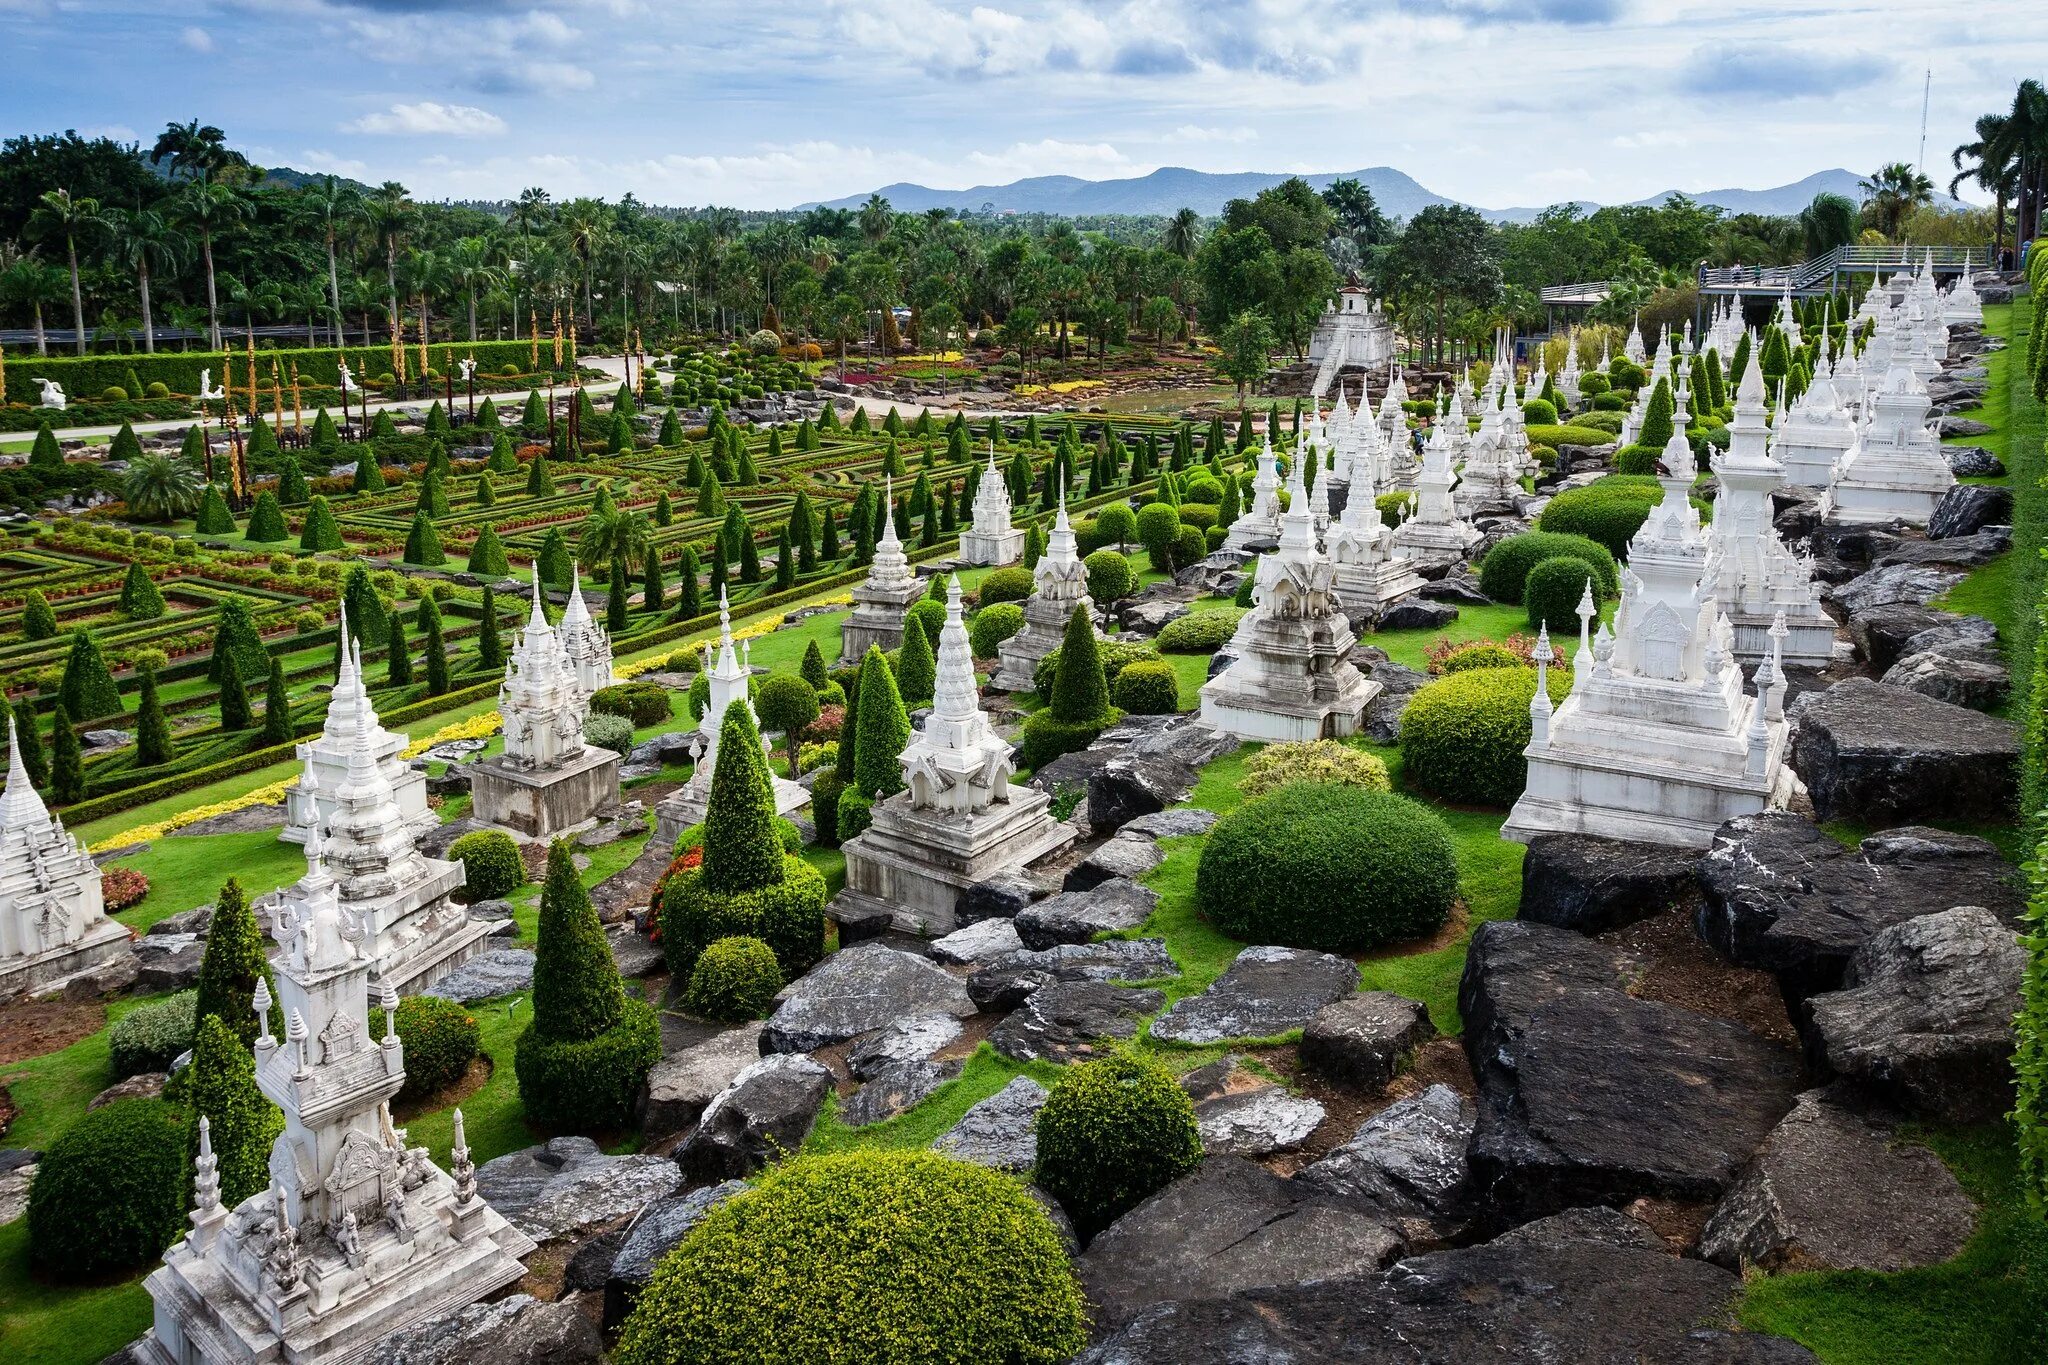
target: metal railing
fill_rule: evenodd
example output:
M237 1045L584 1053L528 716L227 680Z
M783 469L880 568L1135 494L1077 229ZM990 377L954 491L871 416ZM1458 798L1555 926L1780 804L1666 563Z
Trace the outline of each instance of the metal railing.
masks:
M1747 291L1807 291L1826 280L1872 273L1886 274L1916 270L1931 258L1936 274L1959 274L1967 264L1980 270L1988 266L1987 253L1973 249L1944 246L1880 245L1842 245L1821 256L1789 265L1700 267L1695 278L1702 289L1726 292ZM1542 287L1539 301L1554 306L1592 305L1604 302L1611 294L1612 281L1589 281Z

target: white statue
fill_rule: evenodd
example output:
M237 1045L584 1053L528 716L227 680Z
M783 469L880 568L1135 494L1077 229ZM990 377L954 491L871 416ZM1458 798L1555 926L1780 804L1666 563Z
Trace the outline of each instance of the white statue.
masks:
M199 387L198 398L202 401L210 401L222 399L225 395L223 389L212 387L211 382L211 368L202 370L201 383Z
M465 357L458 361L462 379L466 384L470 382L473 376L476 366L474 359Z
M41 394L39 406L50 408L59 411L67 410L68 400L60 384L50 379L37 379Z
M356 387L351 370L344 359L338 362L338 388L345 395L353 392ZM202 387L204 383L203 376Z

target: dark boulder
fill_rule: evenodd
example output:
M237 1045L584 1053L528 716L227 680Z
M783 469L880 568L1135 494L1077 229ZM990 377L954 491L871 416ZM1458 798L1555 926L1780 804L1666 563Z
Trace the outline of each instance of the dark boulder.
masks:
M1544 834L1531 839L1524 862L1519 918L1588 934L1604 933L1661 913L1693 890L1698 854L1692 850L1573 834Z
M1095 848L1068 871L1063 880L1062 889L1068 892L1087 891L1115 879L1135 882L1159 864L1164 856L1154 839L1138 835L1120 834Z
M1299 1183L1361 1204L1392 1219L1410 1242L1440 1239L1457 1228L1469 1210L1471 1195L1467 1150L1477 1121L1473 1107L1448 1086L1437 1084L1394 1104L1365 1120L1346 1143L1304 1169L1297 1178Z
M687 1178L695 1183L741 1179L799 1149L809 1133L832 1081L829 1070L806 1055L779 1054L764 1058L745 1070L704 1110L697 1127L674 1158Z
M1956 532L1946 538L1905 542L1879 560L1880 569L1902 565L1925 565L1964 568L1980 567L2000 557L2011 548L2011 528L2005 525L1991 525L1967 533Z
M1432 680L1424 673L1383 659L1373 663L1364 670L1369 680L1378 684L1381 689L1367 705L1364 728L1367 737L1378 743L1398 742L1402 716L1413 695Z
M644 1211L627 1230L614 1257L604 1283L603 1326L608 1331L617 1330L650 1281L656 1267L711 1210L730 1199L746 1193L749 1187L737 1179L661 1200Z
M1151 1034L1154 1039L1199 1046L1230 1040L1274 1037L1305 1027L1323 1007L1353 994L1359 985L1357 964L1336 955L1272 946L1261 946L1244 949L1229 968L1201 994L1184 997L1153 1023Z
M1062 1064L1089 1058L1103 1041L1134 1039L1140 1019L1160 1009L1165 997L1159 990L1117 986L1103 981L1056 982L1034 992L998 1025L988 1039L995 1051L1017 1062L1050 1061Z
M1902 604L1922 607L1950 590L1965 576L1962 570L1914 563L1896 563L1877 568L1828 590L1826 597L1838 610L1851 616L1873 607ZM1895 543L1886 547L1878 559L1899 549L1895 537Z
M975 1011L962 982L932 961L879 943L862 943L834 954L790 987L764 1030L761 1044L763 1052L804 1053L926 1014L945 1013L963 1017Z
M1903 688L1947 704L1979 710L1992 710L2006 702L2011 690L2011 675L1998 651L1985 645L1923 650L1907 655L1881 676L1883 685Z
M1299 1053L1305 1066L1330 1080L1356 1089L1377 1091L1386 1085L1416 1048L1437 1034L1425 1004L1388 992L1368 991L1341 999L1320 1009L1304 1029Z
M1201 766L1239 747L1236 738L1208 728L1191 714L1172 717L1134 717L1104 733L1087 752L1104 754L1104 760L1086 774L1088 819L1093 833L1103 835L1115 832L1131 819L1156 812L1185 799L1193 789Z
M1927 533L1931 541L1970 536L1992 526L2010 527L2013 519L2013 500L2011 490L2003 486L1979 484L1958 484L1947 492L1928 522Z
M1078 944L1062 944L1040 951L1026 949L1005 954L973 972L968 981L968 994L979 1010L1012 1010L1037 990L1056 981L1143 981L1180 975L1180 968L1168 954L1161 939L1153 938Z
M485 1303L478 1303L407 1327L383 1338L365 1359L365 1365L519 1365L593 1365L602 1358L602 1342L596 1327L570 1303L544 1302L524 1293Z
M913 1108L961 1073L961 1061L937 1063L926 1059L895 1063L882 1069L839 1106L836 1116L848 1127L863 1127L893 1119Z
M1417 597L1406 597L1388 604L1378 617L1375 629L1382 631L1425 629L1442 629L1457 619L1459 609L1454 603Z
M956 921L963 926L994 918L1012 918L1036 900L1048 894L1051 890L1026 873L1014 870L970 885L961 891L956 902Z
M1909 651L1907 642L1924 632L1951 624L1960 619L1971 620L1982 618L1959 618L1932 608L1909 604L1887 604L1863 608L1851 614L1848 621L1849 633L1858 653L1881 675Z
M1965 445L1944 446L1952 471L1958 478L1975 477L1998 478L2006 475L2007 468L1995 453L1981 446ZM1960 491L1961 487L1984 487L1980 485L1964 485L1953 491ZM2009 490L1999 489L2008 493L2007 507L2010 507ZM2009 521L2009 516L1994 520ZM1930 535L1934 531L1930 522ZM1941 509L1937 507L1937 516Z
M1861 678L1849 678L1824 692L1800 699L1789 760L1811 794L1817 818L1824 821L1843 819L1881 826L1925 818L2000 821L2009 818L2015 801L2019 744L2011 723L1911 691Z
M1101 934L1133 930L1145 923L1158 903L1157 893L1121 876L1098 883L1085 890L1068 890L1025 908L1013 922L1025 949L1042 950L1061 944L1087 944ZM1143 841L1148 848L1157 849L1150 841Z
M1017 1174L1030 1171L1036 1163L1035 1119L1050 1094L1044 1087L1027 1076L1018 1076L996 1094L973 1105L953 1128L933 1141L932 1148L955 1158Z

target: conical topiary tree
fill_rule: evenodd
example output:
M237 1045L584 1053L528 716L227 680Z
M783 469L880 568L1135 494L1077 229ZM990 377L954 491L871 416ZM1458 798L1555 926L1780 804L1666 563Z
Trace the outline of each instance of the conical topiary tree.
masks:
M358 454L351 484L351 491L359 495L384 491L388 486L377 457L371 446L366 444L357 447Z
M246 685L238 672L229 670L220 684L217 698L220 728L227 732L237 732L247 729L251 723L251 709Z
M328 500L324 495L315 495L310 499L300 538L300 548L310 551L337 551L343 548L342 536Z
M450 678L444 638L442 617L435 597L429 596L422 599L417 618L421 628L427 689L429 695L442 695L450 689Z
M678 620L688 620L702 614L702 596L700 584L701 564L694 546L685 545L679 557L677 574L678 598L675 614Z
M501 541L494 527L487 524L480 533L469 554L466 566L468 573L489 579L502 578L509 575L510 567Z
M125 573L120 600L120 607L124 615L134 620L158 619L165 614L166 606L161 593L153 579L140 563L131 563Z
M862 665L854 791L872 801L903 789L899 759L911 733L911 725L896 678L878 647L871 645Z
M138 439L130 422L124 419L110 443L107 456L110 460L129 462L139 458L143 453Z
M26 640L36 641L54 638L58 632L57 619L45 595L40 589L30 588L24 597L23 635Z
M539 496L552 495L555 491L555 485L547 458L544 453L536 453L529 464L524 490L528 495Z
M628 612L631 584L624 557L614 555L609 566L605 607L606 629L615 637L623 633L629 626Z
M40 788L48 786L50 779L48 759L42 741L37 715L32 700L24 698L13 703L12 709L17 747L24 767L33 786Z
M494 482L487 474L477 480L474 491L476 506L486 508L497 506L498 498Z
M96 639L83 627L72 630L70 650L59 685L59 700L76 719L86 720L119 714L123 708L119 691Z
M402 616L394 613L390 620L387 650L387 682L394 687L409 686L413 677L410 648L405 636Z
M543 584L549 588L566 590L572 582L573 562L566 540L559 527L554 527L544 538L538 557L538 570Z
M208 484L195 518L195 533L203 535L231 535L239 528L217 485Z
M721 720L719 747L710 787L704 833L703 870L705 889L716 895L735 895L782 881L784 851L778 835L770 775L750 707L729 704Z
M83 799L85 793L82 752L71 714L60 700L52 710L51 729L52 734L51 793L57 804L68 805Z
M540 909L532 995L532 1028L548 1037L583 1040L595 1037L619 1021L625 1002L623 986L603 930L574 865L571 843L558 839L550 848Z
M928 634L914 617L906 620L897 669L897 684L902 702L910 707L932 701L935 682L935 661Z
M259 493L252 508L245 534L247 540L254 543L273 543L286 541L290 537L277 497L271 490L266 489Z
M1055 666L1049 702L1045 709L1027 718L1021 740L1022 762L1035 769L1063 754L1084 749L1115 718L1093 625L1085 608L1077 607L1069 620Z
M29 463L30 467L40 470L61 470L65 463L59 444L49 423L43 420L38 426L32 446Z
M417 511L411 525L402 558L405 563L429 567L446 564L446 557L432 520L426 511Z
M339 444L339 435L333 419L326 408L322 407L317 411L312 425L309 443L316 450L328 451L337 448Z
M344 579L343 600L347 612L349 629L352 635L367 646L383 644L388 638L388 614L366 567L359 563L352 566Z
M310 487L296 456L285 454L279 462L279 478L276 493L278 502L284 505L293 505L305 503L310 495Z
M168 721L161 702L154 668L145 663L139 670L139 694L137 714L136 767L155 767L170 762L176 753Z
M1642 431L1637 435L1635 443L1661 451L1674 432L1673 417L1675 406L1670 384L1667 379L1660 377L1656 382L1647 405Z
M296 736L290 713L290 701L281 660L273 656L270 663L265 695L265 713L260 742L268 746L279 745L290 741Z
M285 1124L281 1113L261 1092L256 1083L254 1061L249 1048L217 1014L198 1015L191 1060L183 1095L188 1124L188 1156L195 1159L200 1149L201 1118L207 1121L207 1136L215 1160L220 1200L229 1209L265 1189L270 1181L268 1157ZM253 1017L245 1006L243 1015Z
M421 481L416 500L416 510L431 518L444 519L451 515L442 476L438 470L429 470Z
M487 671L499 671L505 667L506 660L502 637L500 631L494 591L488 583L483 587L480 607L481 621L477 636L477 653L479 665Z
M216 624L208 675L211 682L222 683L231 672L244 678L260 676L266 671L268 656L255 625L248 600L230 595L219 602L216 612ZM353 603L350 616L354 617Z
M486 465L493 474L510 474L519 472L519 464L511 437L506 431L500 430L493 438L492 452Z
M252 1004L257 981L262 980L274 999L274 977L268 959L265 940L238 879L231 877L223 884L218 895L198 974L195 1019L215 1016L224 1022L244 1049L252 1046L259 1031ZM285 1028L280 1006L273 1005L272 1031L281 1037Z
M653 612L661 610L665 604L665 585L664 574L658 549L650 545L644 557L642 577L642 611Z

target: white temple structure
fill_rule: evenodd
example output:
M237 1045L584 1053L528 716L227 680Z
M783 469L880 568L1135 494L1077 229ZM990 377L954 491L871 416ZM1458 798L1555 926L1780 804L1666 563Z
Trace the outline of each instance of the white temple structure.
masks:
M398 994L389 975L380 976L379 1002L387 1020L381 1042L369 1036L369 977L376 963L369 926L351 910L326 866L318 833L307 841L308 872L276 920L278 1002L289 1025L284 1040L270 1035L270 990L260 981L252 1004L261 1032L255 1046L256 1081L264 1096L282 1110L286 1126L271 1151L269 1188L231 1209L222 1204L208 1126L203 1118L189 1231L144 1283L154 1302L154 1323L135 1351L146 1365L306 1365L361 1361L382 1338L424 1319L452 1312L518 1281L535 1243L480 1198L459 1109L456 1113L450 1174L394 1125L390 1104L405 1080L403 1048L394 1028ZM364 763L363 782L373 784L374 764Z
M439 816L427 806L426 773L412 769L403 756L409 738L381 727L365 684L359 641L350 635L345 604L339 616L341 659L320 736L296 744L296 755L304 766L298 784L286 790L286 823L279 836L286 842L304 843L313 829L327 822L357 743L358 717L366 717L369 746L390 786L407 830L414 839L440 826Z
M1467 455L1458 486L1458 502L1467 516L1490 510L1513 511L1524 492L1521 480L1537 468L1528 441L1527 428L1511 385L1505 385L1496 402L1482 413L1481 427L1467 442Z
M1552 385L1568 407L1574 407L1581 401L1582 393L1580 382L1582 373L1578 356L1577 334L1575 330L1566 339L1564 356L1559 368L1552 377Z
M868 576L851 594L855 607L842 626L842 665L859 665L871 644L887 652L901 646L907 609L924 595L924 588L911 569L894 524L892 480L886 475L880 518L883 530L877 541Z
M1348 658L1356 642L1335 590L1335 565L1317 546L1299 461L1289 479L1290 501L1277 550L1258 559L1254 573L1253 607L1241 620L1230 645L1237 658L1201 687L1200 719L1209 727L1253 742L1345 737L1360 730L1365 708L1382 688L1361 674Z
M1024 626L1000 645L998 668L992 680L994 686L1013 692L1030 691L1034 686L1033 675L1038 663L1061 645L1067 625L1077 607L1093 612L1086 572L1068 516L1065 486L1062 478L1056 520L1046 548L1033 570L1034 591L1024 604Z
M1393 553L1392 530L1385 525L1378 508L1374 461L1366 456L1352 461L1352 476L1341 516L1327 531L1324 544L1334 567L1334 585L1341 608L1348 616L1376 609L1419 590L1424 582L1410 561Z
M1927 419L1931 403L1924 385L1907 362L1895 357L1880 388L1866 398L1867 419L1858 442L1839 459L1821 503L1822 520L1863 524L1887 523L1896 519L1924 526L1956 480L1948 460Z
M1222 548L1227 551L1251 552L1277 541L1281 531L1280 486L1279 463L1267 433L1256 461L1251 499L1228 529Z
M559 629L560 644L574 674L577 685L586 700L592 692L616 682L611 643L605 630L591 617L580 587L580 568L572 567L572 584Z
M536 574L529 620L512 650L498 699L504 727L504 752L471 766L472 816L481 823L500 827L530 839L545 839L588 822L619 801L621 758L615 751L585 744L583 732L590 701L555 629L547 622Z
M1006 482L996 468L994 442L990 442L987 466L978 483L972 509L972 524L960 534L961 559L968 564L987 566L1009 565L1021 561L1025 536L1023 530L1012 527L1012 503Z
M1942 319L1949 326L1983 326L1982 300L1976 289L1968 254L1966 253L1963 270L1944 296Z
M970 643L962 618L960 585L956 576L949 585L946 623L940 634L933 708L900 757L906 789L873 805L870 828L845 843L846 887L827 910L836 920L878 927L885 920L895 929L927 935L949 934L956 926L957 898L966 887L1035 860L1069 843L1078 831L1049 814L1050 795L1034 788L1012 786L1011 744L997 735L979 705Z
M52 987L106 965L128 951L130 930L105 915L100 868L47 807L29 780L11 715L8 722L8 769L4 791L0 791L0 999Z
M1738 386L1728 450L1716 456L1711 464L1718 481L1714 515L1707 533L1708 552L1701 591L1711 594L1734 628L1734 652L1739 659L1755 664L1776 651L1784 662L1820 667L1832 662L1836 623L1823 609L1810 562L1794 555L1777 534L1773 522L1772 492L1783 482L1785 473L1768 448L1769 435L1760 366L1750 365ZM1783 633L1773 636L1773 626L1782 623ZM1681 385L1678 402L1685 403L1685 390Z
M1312 333L1306 358L1318 366L1311 396L1321 397L1346 368L1377 369L1392 353L1395 327L1366 289L1353 285L1340 289L1336 302L1326 306Z
M1571 694L1554 708L1548 693L1548 629L1539 636L1538 681L1532 701L1527 785L1501 832L1523 843L1539 833L1561 832L1705 848L1726 819L1784 805L1796 781L1784 761L1788 735L1783 710L1785 683L1775 647L1757 671L1758 696L1747 696L1734 657L1734 630L1702 579L1707 567L1708 547L1689 495L1696 474L1681 403L1659 477L1665 494L1632 540L1614 631L1589 629L1597 613L1589 586L1579 608L1581 626ZM1773 627L1774 646L1784 629Z
M657 803L654 841L657 847L669 846L682 831L705 818L717 759L721 728L727 707L736 703L752 711L748 682L752 672L749 640L735 649L727 595L721 587L719 608L720 630L715 658L709 641L703 643L702 671L708 682L708 696L698 722L698 757L690 779L681 789ZM810 803L810 793L802 784L770 774L777 815L786 816Z
M1849 411L1840 404L1834 376L1824 359L1806 390L1797 400L1780 403L1776 427L1771 432L1771 452L1782 471L1786 482L1809 488L1826 488L1843 456L1857 443L1857 424ZM1761 385L1759 367L1751 364L1745 372L1741 387L1747 387L1752 372L1758 372L1757 385Z
M1392 543L1396 552L1424 567L1464 563L1483 534L1459 516L1452 494L1458 476L1451 466L1448 440L1440 424L1426 445L1421 469L1416 478L1416 510L1394 530Z

